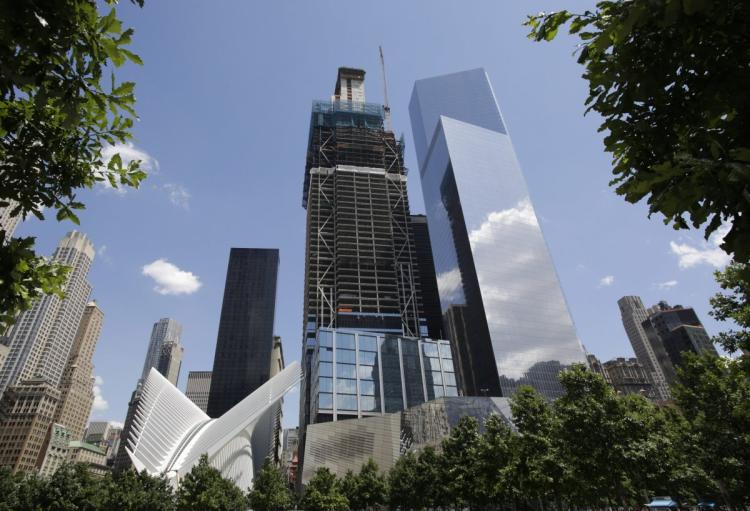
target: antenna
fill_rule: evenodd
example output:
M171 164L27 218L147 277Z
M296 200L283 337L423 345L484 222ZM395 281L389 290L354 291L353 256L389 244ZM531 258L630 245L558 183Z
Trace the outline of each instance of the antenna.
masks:
M381 69L383 83L384 103L384 117L386 130L392 131L392 126L391 122L390 109L388 98L386 73L384 61L384 56L382 46L379 46L379 50Z

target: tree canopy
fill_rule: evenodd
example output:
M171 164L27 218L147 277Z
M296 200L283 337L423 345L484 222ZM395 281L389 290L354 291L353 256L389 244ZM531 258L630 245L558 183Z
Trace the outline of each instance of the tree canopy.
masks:
M586 112L593 111L601 115L605 148L613 157L613 181L617 193L633 204L646 199L651 214L659 213L676 229L703 227L706 238L723 225L729 228L720 246L740 262L750 261L750 3L732 0L605 0L597 2L595 10L575 13L566 10L529 16L526 24L532 29L529 37L538 41L552 41L564 26L579 40L578 61L585 69L583 77L590 85Z
M70 220L78 224L76 212L86 207L78 198L78 190L103 182L112 187L124 186L137 187L146 176L138 160L125 163L118 153L106 159L104 148L131 141L135 114L134 82L118 82L113 70L128 61L142 65L141 58L126 48L132 41L133 29L123 27L111 0L106 0L107 14L99 13L95 0L63 0L55 2L1 2L0 7L0 121L0 207L9 208L13 215L33 215L43 220L48 209L54 213L57 220ZM41 293L62 292L64 270L35 255L33 250L34 238L27 238L11 241L3 234L0 248L0 331L7 328L17 313L28 308ZM144 0L132 0L141 5Z

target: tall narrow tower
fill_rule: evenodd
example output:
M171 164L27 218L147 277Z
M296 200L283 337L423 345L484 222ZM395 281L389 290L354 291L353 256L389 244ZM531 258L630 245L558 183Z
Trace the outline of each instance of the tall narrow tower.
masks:
M71 267L65 286L65 298L54 295L44 295L28 310L21 314L15 324L9 339L9 352L5 364L0 370L0 393L4 392L6 388L23 380L34 378L42 378L57 388L62 377L74 339L91 291L91 287L86 278L95 253L94 247L85 234L73 230L62 239L52 257L52 261Z
M163 346L168 343L179 346L182 333L182 325L173 319L169 318L162 318L158 322L154 323L140 380L141 382L145 380L149 372L152 367L156 368L176 386L177 380L177 374L172 375L174 379L170 378L167 373L159 369L159 362L162 356Z
M666 400L670 398L670 394L667 384L666 377L657 357L658 346L653 346L643 326L643 322L648 319L648 314L640 297L636 296L625 296L618 300L623 325L638 360L644 368L653 385L656 399L661 400Z
M415 83L410 103L410 113L444 322L457 362L460 385L468 395L510 396L520 385L531 385L551 400L564 393L556 375L572 363L586 360L507 130L487 75L482 68L468 71L419 80Z
M303 355L302 363L305 373L301 391L300 424L303 429L310 421L310 359L314 349L316 332L319 327L346 328L419 336L426 332L422 312L416 256L409 224L409 206L403 157L404 143L384 126L385 113L383 105L365 102L364 70L342 67L339 71L331 100L313 101L302 202L307 211L306 259L304 294Z
M81 440L89 417L94 399L93 388L94 384L93 375L93 355L101 331L104 314L93 300L87 304L81 321L68 359L60 386L61 396L55 415L54 422L65 426L70 433L72 440Z
M207 415L218 418L267 381L270 377L272 355L274 344L273 335L279 255L278 249L232 248L229 259L207 409Z

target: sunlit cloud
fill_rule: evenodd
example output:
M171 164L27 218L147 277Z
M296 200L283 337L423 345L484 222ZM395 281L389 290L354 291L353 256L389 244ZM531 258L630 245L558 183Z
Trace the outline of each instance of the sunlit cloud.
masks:
M94 396L94 400L92 405L92 409L96 411L105 411L109 408L109 404L104 398L102 394L101 387L103 384L103 379L98 374L95 378L93 390Z
M705 264L718 268L722 268L731 262L731 256L722 250L720 246L724 238L731 228L731 224L723 225L709 237L708 241L703 241L697 247L687 243L682 243L670 242L670 251L678 257L678 264L681 269L685 269L694 267L698 265Z
M151 278L155 281L156 285L153 290L163 295L172 295L191 294L196 292L202 285L198 277L191 272L182 270L165 259L161 258L143 266L142 269L142 274Z
M599 286L602 287L607 287L612 285L615 281L615 277L611 275L607 275L607 276L602 277L599 282Z
M148 173L158 173L159 166L158 161L149 154L141 149L129 142L124 144L107 145L102 148L102 157L103 165L97 170L97 174L101 176L106 176L109 172L107 166L114 155L119 154L122 160L123 167L127 167L131 161L140 160L140 165L143 170ZM107 191L111 191L120 195L124 195L127 191L128 187L120 185L114 189L107 178L99 182L100 189Z
M668 281L662 282L657 284L657 287L661 290L668 290L678 285L678 281L676 280L670 280Z

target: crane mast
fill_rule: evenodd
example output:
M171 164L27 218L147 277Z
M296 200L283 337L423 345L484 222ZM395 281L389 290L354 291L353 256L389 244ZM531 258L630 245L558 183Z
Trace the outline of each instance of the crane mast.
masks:
M384 61L384 56L382 46L379 46L379 50L381 69L383 85L384 109L384 113L385 127L387 131L392 131L392 126L391 119L389 102L388 97L386 73Z

